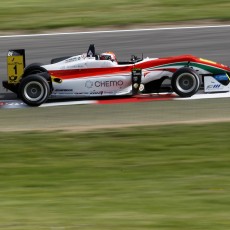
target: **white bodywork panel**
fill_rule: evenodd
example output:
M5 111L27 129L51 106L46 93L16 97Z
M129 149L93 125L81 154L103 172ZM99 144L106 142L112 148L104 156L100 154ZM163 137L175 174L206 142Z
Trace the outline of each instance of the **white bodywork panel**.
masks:
M52 93L51 97L60 96L64 97L67 96L79 97L92 96L102 96L123 95L127 95L132 94L132 85L131 72L130 74L122 76L123 75L117 75L109 76L84 78L68 79L60 83L53 82L53 85L54 89Z
M225 92L230 91L230 84L229 84L226 86L222 84L213 77L211 76L205 76L204 79L204 91L205 93L216 92Z
M53 80L53 87L54 89L50 97L71 97L102 96L125 95L132 95L132 81L131 72L126 73L116 74L110 74L84 77L78 78L66 79L58 83ZM109 68L118 67L119 65L115 62L108 60L96 60L95 57L88 57L84 54L75 56L54 64L47 65L41 66L49 71L56 70L67 70L82 69L105 68Z
M53 87L54 89L50 97L74 97L99 96L132 95L132 75L131 71L121 72L118 69L117 73L105 74L93 76L86 76L77 78L65 79L59 82L53 81ZM88 57L84 54L68 58L62 61L52 64L45 65L41 66L49 71L62 70L86 69L105 68L110 68L123 67L120 65L116 62L112 62L111 60L98 60L94 57ZM184 66L172 65L171 66L162 68L150 68L142 69L142 73L141 82L142 86L152 81L160 79L165 76L170 79L173 75L172 71L166 69L177 68L181 68ZM208 93L215 92L221 92L230 91L230 87L229 84L226 86L222 84L213 77L211 76L204 76L204 92ZM210 73L203 69L196 67L192 68L200 75L205 75ZM147 60L155 60L158 58L148 58L148 57L138 63L149 61ZM131 68L135 68L135 64L130 63L124 66L130 66Z

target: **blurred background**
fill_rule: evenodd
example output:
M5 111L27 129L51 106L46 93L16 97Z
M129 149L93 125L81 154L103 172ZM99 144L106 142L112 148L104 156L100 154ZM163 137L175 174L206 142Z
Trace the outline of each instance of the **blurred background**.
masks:
M221 22L225 22L229 20L229 10L230 3L226 0L221 0L217 1L213 0L205 0L201 1L197 0L188 1L178 0L131 0L107 0L109 1L98 0L93 2L88 0L80 0L76 1L72 0L63 1L53 0L2 0L0 8L0 31L25 30L40 31L38 30L78 27L81 29L107 26L124 27L136 24L145 25L152 25L156 23L175 23L187 21L196 21L192 23L197 25L201 19L211 23L215 21Z

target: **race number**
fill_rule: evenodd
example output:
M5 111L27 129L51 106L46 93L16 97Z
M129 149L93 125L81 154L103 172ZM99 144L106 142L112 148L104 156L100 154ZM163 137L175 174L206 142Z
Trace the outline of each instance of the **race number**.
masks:
M7 61L8 75L8 83L13 84L15 84L19 82L20 78L22 75L24 70L25 64L25 51L23 50L10 50L8 53Z

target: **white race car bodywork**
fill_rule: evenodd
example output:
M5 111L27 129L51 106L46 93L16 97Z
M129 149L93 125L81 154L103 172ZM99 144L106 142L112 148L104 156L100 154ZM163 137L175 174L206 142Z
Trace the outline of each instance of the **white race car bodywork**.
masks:
M129 64L122 66L115 62L108 60L98 60L94 57L87 57L85 53L81 55L74 56L67 59L54 64L45 65L41 66L51 73L52 80L53 90L50 96L51 98L68 97L105 96L128 95L132 95L132 74L131 69L136 67L134 64ZM72 77L67 79L56 77L52 72L60 71L67 70L75 71L79 70L79 76L82 71L87 70L82 77ZM143 73L141 77L143 84L145 84L155 79L160 79L163 71L148 71L143 70ZM90 69L94 70L98 72L95 77ZM99 69L106 70L100 72ZM144 63L147 60L143 60ZM149 58L146 59L150 60Z
M54 64L43 65L41 66L51 73L51 77L53 77L53 90L50 96L51 98L68 97L105 96L128 95L132 95L132 76L131 69L135 68L135 64L120 65L116 62L113 62L109 60L98 60L94 57L88 57L84 54L68 58ZM173 66L161 68L162 67L144 68L142 69L141 84L143 86L150 82L158 80L165 76L169 79L171 79L174 73L169 70L173 68L179 69L183 67L183 65L179 66L176 62ZM208 93L213 92L219 92L230 91L230 85L225 86L219 82L212 76L206 76L204 79L204 92ZM105 73L103 71L99 71L95 76L89 71L82 76L65 79L59 79L58 77L52 76L52 71L58 71L79 70L79 72L91 69L96 71L99 69L106 70ZM194 67L194 70L201 75L207 75L211 72L198 67ZM148 61L155 61L159 58L146 58L137 63L140 65Z

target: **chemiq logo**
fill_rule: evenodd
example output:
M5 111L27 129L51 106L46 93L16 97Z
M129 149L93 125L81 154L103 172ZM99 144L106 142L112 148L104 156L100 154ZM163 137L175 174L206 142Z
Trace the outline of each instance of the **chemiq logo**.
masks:
M124 82L120 80L118 81L96 81L95 83L95 87L112 87L117 86L121 86L125 83Z
M93 86L93 82L91 81L86 81L85 87L88 88L92 88Z
M120 80L118 81L97 81L93 82L91 81L87 81L85 85L86 88L92 88L93 86L96 87L115 87L119 86L119 87L123 86L124 82Z

